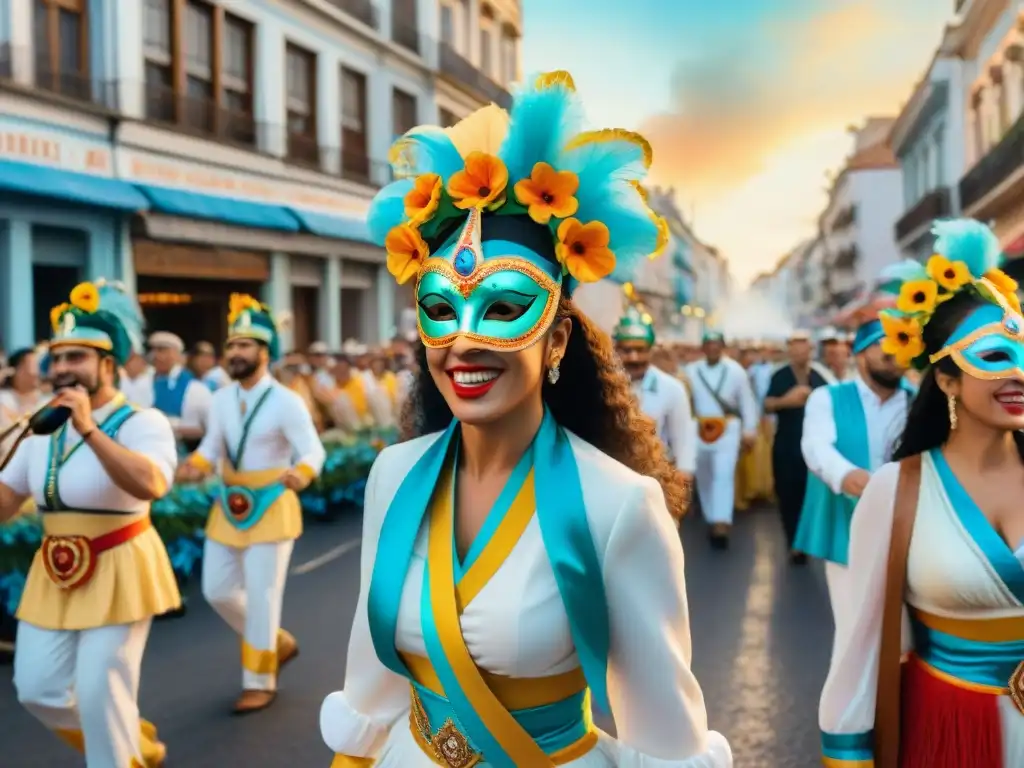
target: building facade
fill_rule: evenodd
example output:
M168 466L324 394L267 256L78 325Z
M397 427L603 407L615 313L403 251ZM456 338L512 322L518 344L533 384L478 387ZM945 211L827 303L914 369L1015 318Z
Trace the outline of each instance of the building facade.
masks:
M337 349L350 337L372 344L392 336L411 297L386 274L384 252L369 243L365 219L373 194L391 178L386 156L393 139L418 123L440 123L439 92L443 87L460 90L464 112L493 100L507 102L506 86L518 72L519 3L467 3L466 21L489 31L466 35L477 51L453 66L450 48L440 40L445 7L436 0L243 0L212 2L201 0L13 0L0 6L0 304L4 307L0 332L8 348L30 343L46 331L46 311L82 277L114 276L137 290L150 327L176 331L189 342L222 337L227 296L233 291L255 292L292 319L285 334L286 345L302 347L318 337ZM479 71L483 61L509 75L500 85Z
M819 220L824 262L824 299L822 308L826 313L839 309L872 284L882 267L900 259L893 229L904 208L901 169L889 143L889 136L894 122L893 118L869 118L863 126L853 131L854 150L831 185L828 203Z
M902 169L903 195L903 211L895 225L894 236L904 257L924 261L932 254L933 239L930 234L931 224L937 219L960 215L961 209L958 182L965 168L965 113L963 108L964 78L964 63L956 54L957 29L948 26L926 74L918 83L892 128L891 143Z

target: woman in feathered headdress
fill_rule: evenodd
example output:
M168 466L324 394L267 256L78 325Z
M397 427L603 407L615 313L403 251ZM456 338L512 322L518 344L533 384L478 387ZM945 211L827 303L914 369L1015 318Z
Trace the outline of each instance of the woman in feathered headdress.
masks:
M685 490L634 400L608 339L571 303L572 289L658 251L665 241L666 225L649 210L639 185L652 159L647 141L627 131L580 132L580 102L567 72L543 75L518 94L510 114L490 105L450 129L416 128L397 142L392 158L398 180L381 191L370 210L371 230L387 250L388 268L400 283L415 280L421 371L411 396L406 421L417 438L383 451L370 473L365 504L361 591L350 642L345 689L327 697L320 714L323 737L343 765L389 768L554 766L695 768L732 765L728 743L708 728L700 689L689 668L690 643L681 546L670 511L685 503ZM594 730L590 703L616 716L618 742Z
M826 762L831 765L876 765L882 768L1011 768L1024 764L1024 432L1024 323L1014 281L996 267L1000 243L986 226L971 219L937 222L935 255L925 264L902 264L897 307L880 312L882 350L924 373L893 460L873 474L853 514L849 546L846 615L837 624L834 654L819 708ZM913 632L901 637L904 607ZM912 650L901 672L901 654Z

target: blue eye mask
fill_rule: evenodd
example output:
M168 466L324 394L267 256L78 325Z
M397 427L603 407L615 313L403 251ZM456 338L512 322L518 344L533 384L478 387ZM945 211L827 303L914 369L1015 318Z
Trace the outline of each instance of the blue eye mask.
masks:
M957 328L940 351L929 358L933 364L946 357L950 357L963 372L978 379L989 380L1016 378L1024 381L1024 319L1001 300L1000 304L987 304L973 311Z

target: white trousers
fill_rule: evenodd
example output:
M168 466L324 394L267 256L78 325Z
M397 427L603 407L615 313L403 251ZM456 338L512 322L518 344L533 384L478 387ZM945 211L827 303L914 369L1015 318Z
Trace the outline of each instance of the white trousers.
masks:
M236 549L207 539L205 543L202 576L202 588L204 597L233 630L241 636L246 644L257 651L276 651L278 632L280 628L284 592L289 564L295 541L256 544L244 549ZM243 668L243 690L276 690L276 674L260 674Z
M740 451L741 435L741 427L738 419L729 419L724 432L715 443L708 444L698 439L697 451L696 484L703 514L707 523L712 524L724 523L731 524L733 520L735 497L735 473Z
M78 631L47 630L22 622L18 625L14 666L14 683L19 700L25 708L48 728L55 731L82 731L87 768L130 768L134 759L141 763L140 720L137 702L141 664L152 621L147 619L132 624L108 626Z

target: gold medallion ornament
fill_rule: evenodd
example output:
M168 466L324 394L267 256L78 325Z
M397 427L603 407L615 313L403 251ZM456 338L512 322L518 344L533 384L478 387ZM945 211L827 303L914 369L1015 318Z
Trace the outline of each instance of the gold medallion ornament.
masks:
M1024 715L1024 660L1017 667L1009 681L1009 694L1014 704L1020 713Z
M472 748L467 738L458 728L452 719L448 718L440 729L434 733L419 696L413 687L411 694L412 702L410 717L410 726L421 748L436 764L445 768L471 768L482 761L483 756Z
M43 539L41 553L44 567L48 575L55 585L62 589L72 590L86 583L92 575L95 568L95 553L89 538L82 536L48 536Z

